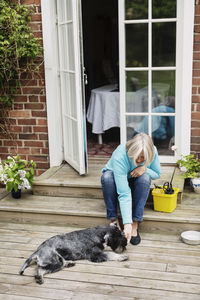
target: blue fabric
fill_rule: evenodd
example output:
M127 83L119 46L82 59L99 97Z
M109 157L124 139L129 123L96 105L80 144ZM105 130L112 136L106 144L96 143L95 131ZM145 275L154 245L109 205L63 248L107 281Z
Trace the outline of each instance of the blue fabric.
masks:
M151 179L149 175L145 173L146 174L144 174L137 178L130 178L128 181L132 196L132 221L142 221L143 217L144 207L146 203L150 189L151 181ZM117 191L114 176L113 171L107 170L102 175L101 180L104 199L106 205L107 211L107 219L112 220L114 220L118 218L117 207Z
M173 116L152 116L152 137L157 139L164 140L168 138L169 137L170 138L174 136L174 125L175 117ZM165 105L161 105L152 109L152 112L161 113L173 113L175 112L174 108ZM139 128L135 131L140 132L148 132L148 117L144 117L144 118Z
M119 201L122 218L124 224L132 223L132 205L131 188L130 190L128 179L131 178L130 172L137 167L133 164L132 160L128 156L125 144L120 144L113 153L110 159L106 165L103 169L102 172L109 170L113 171L115 183ZM151 179L156 179L160 177L161 170L160 169L160 165L159 161L158 154L156 147L154 145L155 154L152 162L146 169L146 173L144 173L149 175Z

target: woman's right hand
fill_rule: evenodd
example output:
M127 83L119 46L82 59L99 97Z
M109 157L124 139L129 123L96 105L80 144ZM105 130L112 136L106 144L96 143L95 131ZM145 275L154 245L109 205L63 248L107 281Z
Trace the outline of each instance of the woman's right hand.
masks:
M132 228L132 224L124 224L124 232L125 236L127 239L127 244L129 244L131 238Z

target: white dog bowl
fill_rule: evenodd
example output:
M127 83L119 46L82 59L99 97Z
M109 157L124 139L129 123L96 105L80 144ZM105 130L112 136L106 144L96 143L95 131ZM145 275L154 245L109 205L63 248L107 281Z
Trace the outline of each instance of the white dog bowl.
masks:
M198 231L185 231L181 233L181 238L183 242L191 245L196 245L200 244L200 232Z

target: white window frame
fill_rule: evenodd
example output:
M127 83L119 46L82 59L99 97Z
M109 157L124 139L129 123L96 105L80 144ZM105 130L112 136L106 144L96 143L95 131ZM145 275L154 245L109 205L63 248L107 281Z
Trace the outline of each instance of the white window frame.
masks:
M169 115L175 116L175 143L178 147L180 153L187 154L190 152L191 119L192 76L193 41L194 13L194 1L188 0L177 0L177 17L169 19L151 19L151 14L152 0L149 0L148 20L125 20L125 0L119 0L118 13L119 11L119 39L123 41L119 48L120 66L120 106L121 134L121 142L126 143L126 115L133 115L132 113L126 113L125 107L126 91L125 81L126 71L149 71L148 82L148 98L149 111L151 111L152 101L151 97L152 91L151 87L152 83L152 71L157 70L176 70L176 87L175 91L176 97L176 112L168 114ZM176 21L176 67L151 67L152 47L151 43L152 27L152 22L165 22ZM137 23L149 23L148 41L149 45L148 50L148 67L142 68L132 68L126 67L125 61L125 24L135 24ZM175 163L177 160L177 156L160 156L160 163ZM146 113L149 117L149 130L151 133L151 117L155 113ZM134 113L134 115L145 115L144 113Z

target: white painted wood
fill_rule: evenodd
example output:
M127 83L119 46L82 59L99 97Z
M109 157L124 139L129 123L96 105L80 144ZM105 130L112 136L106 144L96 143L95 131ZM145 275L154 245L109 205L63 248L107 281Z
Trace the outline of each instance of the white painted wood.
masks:
M194 1L186 0L177 0L177 18L161 19L152 19L151 14L152 0L149 0L149 12L148 19L144 20L124 20L125 12L124 13L125 5L125 0L118 0L119 12L119 49L120 71L120 107L121 129L121 142L126 143L126 116L134 115L138 117L142 113L133 113L125 112L126 86L126 71L148 71L149 112L151 110L152 84L152 71L173 70L176 72L176 111L167 115L175 116L175 143L178 147L180 152L187 155L190 151L190 134L191 129L190 125L191 119L191 100L192 78L192 65L193 43L194 10ZM152 59L152 22L177 22L176 43L176 66L170 67L152 67L151 57ZM148 67L137 68L125 66L126 49L125 48L125 28L126 24L137 24L139 23L148 23ZM160 163L175 163L177 160L177 156L160 156ZM151 118L156 113L144 113L143 115L149 115L149 131L151 135ZM165 115L161 113L160 115Z
M62 135L61 108L60 90L60 86L58 74L58 51L57 36L56 17L55 4L55 0L48 0L50 1L41 0L43 32L44 61L45 67L45 77L46 97L47 109L48 131L49 152L50 160L50 167L57 166L61 164L63 160Z
M177 112L178 112L176 120L176 143L179 148L179 152L184 155L190 153L190 147L191 125L191 109L192 87L192 69L193 47L193 39L194 17L194 1L188 0L177 0L177 41L177 63L176 82L177 82L176 89L176 95L177 100L176 107Z
M85 118L83 72L82 47L81 42L82 44L81 33L79 8L80 2L79 0L69 1L57 1L58 27L59 51L60 65L62 112L63 130L64 152L64 159L78 171L81 175L87 173L87 148Z

